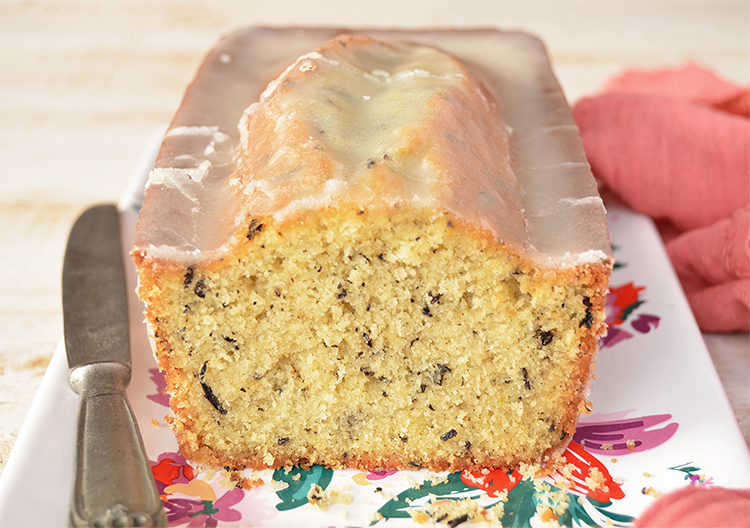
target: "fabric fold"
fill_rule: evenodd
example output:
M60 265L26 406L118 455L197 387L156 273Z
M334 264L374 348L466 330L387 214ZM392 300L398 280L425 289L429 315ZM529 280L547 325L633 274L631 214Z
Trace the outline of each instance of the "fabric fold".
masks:
M667 251L702 330L708 332L745 331L750 311L750 205L733 212L731 216L706 227L688 231L667 243Z
M632 209L654 219L666 244L669 254L701 329L707 332L750 331L750 168L750 90L726 81L700 65L688 64L679 68L649 71L627 71L607 83L604 93L583 99L574 107L574 113L592 169L604 192L613 194Z
M707 107L661 97L621 93L610 93L581 101L575 108L574 115L581 131L581 137L595 176L623 199L628 206L657 220L669 220L681 231L707 226L730 215L737 209L747 204L750 185L750 158L746 155L750 141L750 127L747 119Z

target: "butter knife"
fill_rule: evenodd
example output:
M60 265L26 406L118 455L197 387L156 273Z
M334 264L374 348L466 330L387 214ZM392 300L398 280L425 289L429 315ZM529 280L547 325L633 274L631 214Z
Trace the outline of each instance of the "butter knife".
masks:
M139 430L125 391L130 381L131 369L127 292L121 242L118 209L113 205L101 205L87 210L78 219L72 228L65 253L62 279L65 345L68 359L70 386L80 397L77 421L75 471L69 519L72 526L168 526Z

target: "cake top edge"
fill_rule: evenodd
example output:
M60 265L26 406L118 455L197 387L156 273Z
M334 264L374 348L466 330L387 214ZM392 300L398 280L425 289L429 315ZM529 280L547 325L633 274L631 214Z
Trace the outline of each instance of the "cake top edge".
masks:
M135 249L155 259L190 262L214 258L224 250L244 213L243 202L229 184L236 172L236 154L243 137L239 124L249 108L273 88L273 80L328 41L339 35L365 35L369 38L388 39L414 43L445 51L476 77L490 99L495 99L507 124L515 174L520 185L518 210L525 224L525 232L517 236L503 232L503 225L485 225L495 236L513 239L515 247L544 266L567 266L612 260L603 205L598 195L570 110L552 70L542 41L529 33L491 29L451 30L349 30L341 28L245 28L226 36L208 53L169 128L150 178L136 233ZM327 189L334 189L338 180L333 177ZM564 179L549 176L554 173L564 174Z

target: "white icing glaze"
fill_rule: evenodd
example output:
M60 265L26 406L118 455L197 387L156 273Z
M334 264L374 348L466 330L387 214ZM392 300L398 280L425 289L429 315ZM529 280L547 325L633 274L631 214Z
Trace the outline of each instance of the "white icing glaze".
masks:
M448 199L448 209L464 217L471 216L475 205L462 189L451 188L452 182L461 176L444 161L453 154L468 164L464 171L472 171L475 179L486 178L470 193L482 191L487 198L483 207L497 209L497 200L492 200L494 187L487 179L506 181L512 192L519 192L509 166L506 130L500 120L483 130L479 141L470 137L472 129L455 122L443 132L435 121L442 119L441 113L456 114L455 106L460 105L468 121L472 123L497 111L475 82L468 80L468 73L458 61L436 49L399 42L383 42L362 38L340 37L317 51L304 55L265 90L258 101L247 108L240 125L242 149L239 186L245 188L247 215L272 216L278 221L310 209L317 209L339 201L355 201L361 207L374 207L380 201L392 206L397 203L436 204L439 196ZM484 163L478 163L471 151L465 154L466 144L483 145ZM392 176L389 189L372 174L379 172L382 180ZM447 107L443 100L458 101ZM265 137L270 127L274 137ZM489 145L486 136L497 140ZM488 174L487 165L495 166Z
M197 201L200 197L200 186L194 186L191 190L191 183L200 184L211 167L211 161L205 160L197 167L193 169L163 168L155 168L150 172L146 189L153 185L160 185L180 190L182 192L192 200Z
M181 126L179 127L175 127L170 129L166 132L165 137L170 137L183 135L190 136L210 136L215 142L222 142L230 140L230 136L219 131L217 126Z
M371 35L402 38L439 46L460 59L459 63L429 47L394 44L398 52L388 56L354 58L312 50L339 32L332 29L301 30L251 29L237 32L220 43L207 58L173 122L150 180L136 236L136 248L151 258L185 262L220 256L232 234L251 211L271 214L278 222L304 209L324 207L347 195L357 195L358 181L381 146L400 133L409 120L424 117L423 108L388 100L416 90L423 101L446 89L466 85L468 76L478 79L483 87L474 93L489 114L499 115L498 127L510 143L512 156L500 189L477 188L470 199L457 185L447 186L448 194L437 195L434 184L445 175L436 177L434 161L418 162L402 176L406 192L401 196L389 196L387 203L408 199L415 206L443 205L492 231L495 236L546 266L566 266L612 259L603 208L566 101L552 73L542 44L530 35L492 31L366 32ZM255 181L235 172L238 148L248 143L247 127L289 77L322 73L336 78L347 110L337 113L325 109L302 117L296 108L275 120L274 127L281 132L303 119L339 132L338 139L326 138L325 147L335 152L335 164L314 193L295 195L275 209L258 209L257 205L278 195L274 180ZM275 167L290 162L281 148L269 163ZM373 124L393 115L390 132L372 128ZM301 138L312 148L322 140L313 132ZM331 89L322 83L309 89L328 96ZM361 123L345 116L367 114ZM345 121L342 127L329 126L337 119ZM252 195L260 198L258 203L247 202Z

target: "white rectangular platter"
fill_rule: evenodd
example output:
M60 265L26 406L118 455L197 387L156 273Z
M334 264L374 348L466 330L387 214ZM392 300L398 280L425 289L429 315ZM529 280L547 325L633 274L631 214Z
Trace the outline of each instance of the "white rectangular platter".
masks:
M150 349L140 303L133 293L131 300L131 335L133 354L133 377L128 393L137 417L171 526L363 527L376 526L392 527L426 525L455 526L467 523L501 526L538 526L553 518L561 525L628 525L660 495L683 486L750 487L750 456L685 298L653 224L645 217L613 207L607 214L616 261L608 303L609 334L603 341L591 394L595 413L583 417L565 456L576 468L569 474L530 479L500 471L474 473L435 474L424 471L403 471L384 474L349 470L333 471L316 465L309 470L246 472L243 476L259 485L239 487L222 471L200 471L177 454L177 444L163 417L169 413L163 384ZM77 398L68 385L65 353L62 343L55 353L0 481L0 526L66 526L73 461L73 439ZM121 206L125 252L129 249L146 175L152 164L157 141L145 157ZM314 505L307 496L312 485L321 487ZM135 269L129 264L129 290L135 290Z

